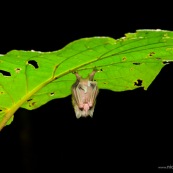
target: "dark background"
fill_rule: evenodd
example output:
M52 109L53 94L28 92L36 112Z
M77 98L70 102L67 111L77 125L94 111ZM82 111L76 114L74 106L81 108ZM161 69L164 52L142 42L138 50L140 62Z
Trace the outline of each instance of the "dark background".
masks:
M29 173L46 171L49 172L66 172L70 173L75 171L116 172L124 172L124 170L140 171L153 169L160 171L158 167L173 165L172 136L173 129L172 127L173 65L169 64L163 68L147 91L140 89L122 92L116 92L100 90L93 118L88 118L76 119L75 115L71 102L71 96L61 99L54 100L33 111L29 111L24 109L20 109L15 113L14 120L11 125L5 127L0 133L0 172L8 172ZM125 2L111 4L107 2L94 4L85 1L75 5L68 2L64 4L40 4L38 5L31 3L16 7L16 4L8 4L4 7L1 15L0 34L0 54L4 54L13 49L22 50L51 51L57 50L74 40L85 37L100 36L109 36L117 39L124 36L125 33L134 32L138 29L158 29L173 30L173 19L169 5L165 3L152 5L143 1L134 4Z

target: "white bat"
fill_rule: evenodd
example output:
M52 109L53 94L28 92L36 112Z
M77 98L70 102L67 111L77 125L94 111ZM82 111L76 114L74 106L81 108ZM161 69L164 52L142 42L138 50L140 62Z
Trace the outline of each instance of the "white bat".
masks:
M97 71L94 70L87 78L82 78L77 72L75 73L76 77L76 81L72 86L72 102L75 112L77 118L90 116L91 118L93 115L93 114L96 102L96 98L98 94L99 90L95 81L93 81L94 77L94 76Z

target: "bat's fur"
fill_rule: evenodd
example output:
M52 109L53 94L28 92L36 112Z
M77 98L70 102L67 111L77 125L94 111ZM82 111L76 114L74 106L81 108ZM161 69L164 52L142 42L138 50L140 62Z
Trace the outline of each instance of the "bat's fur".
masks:
M96 72L97 71L93 71L87 78L82 78L77 72L75 73L76 77L76 81L72 86L72 102L76 115L77 118L91 116L92 118L93 114L96 101L96 98L98 94L99 90L95 81L93 81L94 76Z

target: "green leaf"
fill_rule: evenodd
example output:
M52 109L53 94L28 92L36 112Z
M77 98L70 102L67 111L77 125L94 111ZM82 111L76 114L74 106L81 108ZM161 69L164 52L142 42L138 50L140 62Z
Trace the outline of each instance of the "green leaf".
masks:
M71 94L71 87L75 80L75 76L72 72L76 71L85 78L95 67L98 71L95 76L95 79L98 83L99 89L108 89L114 91L120 91L131 90L142 87L146 90L158 74L163 66L173 60L173 31L157 30L139 30L135 33L129 33L125 35L125 37L115 40L114 38L106 37L99 37L83 38L70 43L60 50L51 52L48 52L13 50L4 55L0 55L0 129L2 129L5 124L10 124L13 115L19 107L22 107L31 110L37 108L51 100L65 97Z

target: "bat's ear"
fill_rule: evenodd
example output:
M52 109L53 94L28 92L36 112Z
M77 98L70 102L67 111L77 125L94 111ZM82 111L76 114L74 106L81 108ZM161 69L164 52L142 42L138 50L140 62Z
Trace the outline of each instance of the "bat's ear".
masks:
M81 79L81 77L78 73L77 71L73 72L73 75L74 73L78 81L79 80Z
M92 81L94 80L94 76L97 71L98 71L95 67L90 75L89 73L89 80Z

